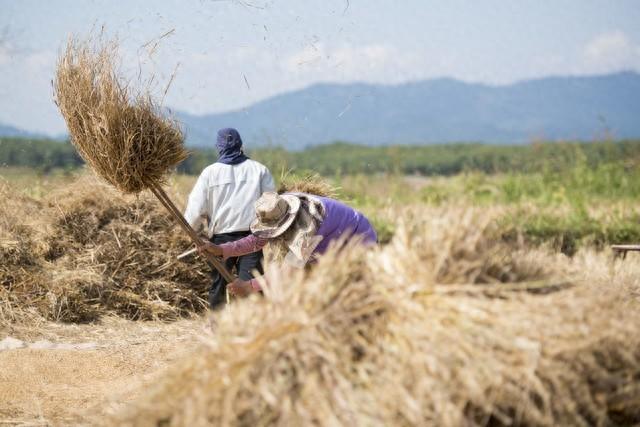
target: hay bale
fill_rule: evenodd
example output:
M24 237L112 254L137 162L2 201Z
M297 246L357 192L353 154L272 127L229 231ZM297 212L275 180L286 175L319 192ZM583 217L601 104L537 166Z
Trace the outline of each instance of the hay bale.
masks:
M281 272L272 269L266 297L242 301L220 314L201 348L177 363L150 390L147 386L138 401L116 410L104 424L111 425L433 425L601 425L639 422L640 411L634 386L640 372L640 305L637 280L631 274L614 272L614 277L590 277L591 281L545 295L506 290L491 298L483 291L492 285L464 286L438 283L439 279L477 279L483 276L469 266L473 255L465 254L466 261L457 267L454 259L442 260L432 255L430 233L442 223L434 219L431 226L420 223L402 225L399 236L406 235L405 227L411 227L413 239L365 253L363 248L326 255L312 271ZM586 270L586 265L563 258L538 256L537 263L552 264L556 271ZM439 241L439 246L457 247L457 242ZM450 227L462 217L450 215ZM475 258L476 264L484 264L481 252ZM600 256L597 261L606 267L606 257Z
M54 84L56 102L67 124L71 141L82 157L100 177L125 193L136 193L148 187L150 182L163 183L168 172L188 156L183 144L183 135L176 121L163 116L149 94L141 91L134 91L129 84L122 82L117 73L117 46L115 42L99 44L88 41L70 40L58 63Z

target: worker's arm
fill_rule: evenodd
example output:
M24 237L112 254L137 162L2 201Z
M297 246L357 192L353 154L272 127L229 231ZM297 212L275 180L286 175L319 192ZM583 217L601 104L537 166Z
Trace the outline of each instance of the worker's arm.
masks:
M208 241L203 241L203 245L200 250L208 252L216 256L221 256L225 259L232 257L236 257L245 255L259 251L266 245L268 239L262 239L252 234L236 241L225 243L220 245L216 245Z
M198 230L201 224L209 219L208 182L208 174L206 169L200 175L189 196L186 210L184 216L188 223L196 230Z

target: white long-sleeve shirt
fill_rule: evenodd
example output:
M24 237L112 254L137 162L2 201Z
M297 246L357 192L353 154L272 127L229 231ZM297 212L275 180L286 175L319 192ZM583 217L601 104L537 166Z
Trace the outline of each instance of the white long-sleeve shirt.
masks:
M190 194L184 217L194 229L198 230L202 224L206 224L209 238L214 234L249 230L251 222L255 219L254 203L265 191L275 191L275 185L272 175L266 167L258 162L249 159L235 165L228 165L220 163L214 163L203 170Z

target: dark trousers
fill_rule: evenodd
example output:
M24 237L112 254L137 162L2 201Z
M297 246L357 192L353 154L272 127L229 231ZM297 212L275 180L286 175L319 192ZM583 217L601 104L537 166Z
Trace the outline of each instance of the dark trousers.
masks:
M263 255L262 251L257 252L238 257L232 257L227 259L225 263L228 270L233 272L234 268L237 272L238 277L242 280L250 280L253 276L253 270L257 270L261 275L263 272L262 263ZM215 308L226 302L226 288L227 282L215 269L212 274L213 282L209 292L209 301L211 308ZM222 233L214 235L211 239L211 242L217 245L238 240L252 234L249 230L240 232Z

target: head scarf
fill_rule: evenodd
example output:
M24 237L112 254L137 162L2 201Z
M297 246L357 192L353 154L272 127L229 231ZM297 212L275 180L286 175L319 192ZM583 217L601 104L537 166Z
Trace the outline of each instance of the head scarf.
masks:
M288 251L284 259L287 264L300 268L304 267L312 258L313 252L319 243L323 240L322 236L316 234L325 216L325 209L320 200L311 195L300 193L292 193L301 200L301 206L294 222L290 228L291 232L286 234L285 241Z
M243 153L242 146L242 140L237 130L232 128L225 128L219 130L217 134L216 148L218 152L218 157L217 162L229 165L233 165L241 163L249 158Z

